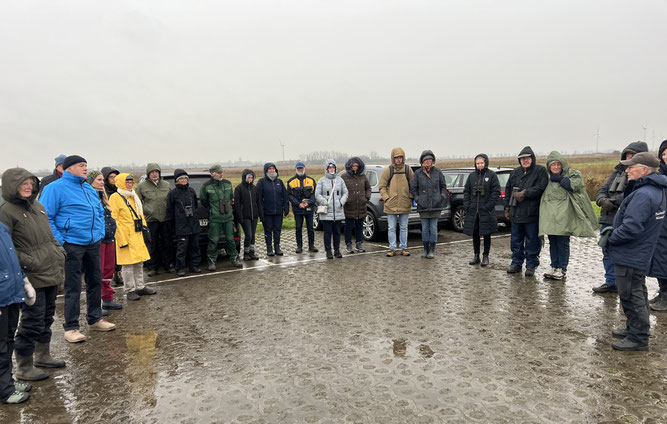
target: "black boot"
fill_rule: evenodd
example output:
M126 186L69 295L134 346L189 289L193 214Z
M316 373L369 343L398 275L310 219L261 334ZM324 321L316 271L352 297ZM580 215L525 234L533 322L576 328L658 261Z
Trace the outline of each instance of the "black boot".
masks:
M259 256L257 256L255 251L253 250L251 250L250 253L250 259L254 260L258 260L259 258Z
M329 259L333 259L333 253L332 255L331 251L326 251L326 258Z
M479 253L475 253L473 258L469 263L469 265L475 265L480 263L480 257Z
M284 253L283 252L281 249L279 244L276 244L275 247L275 254L279 256L283 256Z
M25 356L20 355L15 352L15 356L17 364L17 368L14 374L16 378L20 380L31 381L36 381L43 380L49 377L49 373L45 371L34 368L33 363L33 355Z
M437 242L430 242L429 245L429 252L428 252L426 257L429 259L433 259L434 258L434 254L436 243Z
M355 252L352 246L352 243L346 243L346 253L350 254L354 254Z
M430 250L430 243L428 242L423 242L424 250L421 256L423 258L427 258L427 256Z
M309 245L308 251L312 253L317 253L319 251L314 245L313 243L313 245Z
M489 255L487 254L483 254L482 258L481 265L482 266L484 267L489 265Z
M271 245L267 245L267 256L271 257L275 256L275 254Z
M50 343L35 343L34 362L34 366L40 367L57 368L66 367L65 361L54 359L50 354Z

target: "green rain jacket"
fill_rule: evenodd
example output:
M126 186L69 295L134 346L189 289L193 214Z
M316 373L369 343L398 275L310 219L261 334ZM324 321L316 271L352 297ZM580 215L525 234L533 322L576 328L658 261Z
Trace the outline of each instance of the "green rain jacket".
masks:
M200 201L203 206L210 208L210 220L219 223L223 223L233 221L234 217L233 210L234 191L231 182L225 179L218 181L212 178L202 185L200 192Z
M582 177L580 172L570 168L564 157L558 151L553 151L548 156L546 166L548 174L552 175L550 168L551 162L558 161L563 165L561 175L563 179L559 182L550 180L541 198L539 217L539 235L560 235L584 237L593 237L597 235L598 225L597 218L585 189ZM572 192L566 189L568 179Z

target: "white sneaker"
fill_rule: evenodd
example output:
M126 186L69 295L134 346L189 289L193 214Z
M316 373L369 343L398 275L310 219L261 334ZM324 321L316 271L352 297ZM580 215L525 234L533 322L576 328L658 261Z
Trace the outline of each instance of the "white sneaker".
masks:
M76 330L71 330L65 331L64 336L65 340L71 343L75 343L82 342L86 340L86 336L81 333L78 330L74 329Z
M114 330L116 328L115 324L107 322L106 320L102 319L91 325L89 325L89 330L100 331L105 332Z

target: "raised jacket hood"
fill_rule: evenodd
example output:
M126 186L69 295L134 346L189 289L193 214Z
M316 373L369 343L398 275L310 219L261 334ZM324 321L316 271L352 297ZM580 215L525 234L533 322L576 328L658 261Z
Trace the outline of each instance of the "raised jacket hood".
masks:
M111 173L115 173L117 174L121 173L116 169L111 167L103 167L101 171L105 182L106 183L108 177Z
M336 167L336 173L338 170L337 165L335 161L335 160L330 158L325 161L324 169L325 171L325 176L330 175L336 176L335 175L337 174L330 174L328 171L329 166L332 165Z
M22 168L11 168L2 173L2 196L5 201L16 204L25 204L29 203L32 204L36 198L39 191L39 179L32 173ZM35 186L29 199L24 199L18 195L18 189L21 183L28 178L33 178L35 182Z
M423 164L424 158L425 156L429 155L433 156L433 166L435 166L436 158L434 154L431 150L425 150L421 153L419 161L420 164Z
M626 154L629 152L635 153L646 152L648 151L648 144L642 141L637 141L631 143L623 149L621 156L621 160L625 160L626 158Z
M536 164L536 157L531 147L529 146L525 146L520 152L518 156L521 156L529 153L532 158L532 163L530 167L528 167L532 169ZM521 163L520 158L517 158L519 164L521 167Z
M489 167L489 160L488 155L484 154L485 153L481 153L477 155L476 155L473 161L473 167L474 167L476 171L481 172L481 171L477 170L476 166L476 162L479 157L480 159L480 157L484 159L485 165L484 169L482 171L483 171Z
M276 170L277 176L278 178L279 176L279 172L277 167L275 164L275 163L270 162L265 164L263 169L264 171L264 176L266 177L268 172L268 168L272 166L274 166Z
M665 164L664 160L662 159L662 155L665 149L667 149L667 140L664 140L661 144L658 151L658 157L661 163L664 164Z
M391 164L394 165L394 161L395 157L402 156L404 159L404 164L405 162L405 153L403 149L399 147L392 149L391 154Z
M148 163L146 169L146 176L148 177L150 173L151 172L157 170L160 174L160 179L161 177L161 167L156 163Z
M353 163L357 163L359 166L357 173L357 175L362 175L365 169L365 165L362 159L358 157L352 157L350 158L349 158L345 165L345 169L348 175L350 175L351 176L355 174L353 173L351 168Z
M561 163L562 169L561 175L566 176L569 171L569 165L565 158L557 151L553 151L547 156L546 167L548 172L551 176L550 164L556 161Z
M127 177L131 174L127 173L121 173L116 176L115 181L115 186L120 189L125 190L127 190L126 183L126 181Z
M253 175L253 185L256 181L256 175L254 171L250 169L244 169L242 173L242 180L241 178L242 183L248 185L248 184L246 181L247 174L248 175Z

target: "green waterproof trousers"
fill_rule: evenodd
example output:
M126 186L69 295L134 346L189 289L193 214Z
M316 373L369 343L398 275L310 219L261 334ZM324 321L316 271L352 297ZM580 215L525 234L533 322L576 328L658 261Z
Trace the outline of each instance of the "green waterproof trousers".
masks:
M222 222L209 221L209 225L208 234L209 242L207 250L207 255L210 262L215 263L218 256L218 244L221 233L224 233L226 241L226 249L231 262L236 261L238 254L234 240L234 221Z

